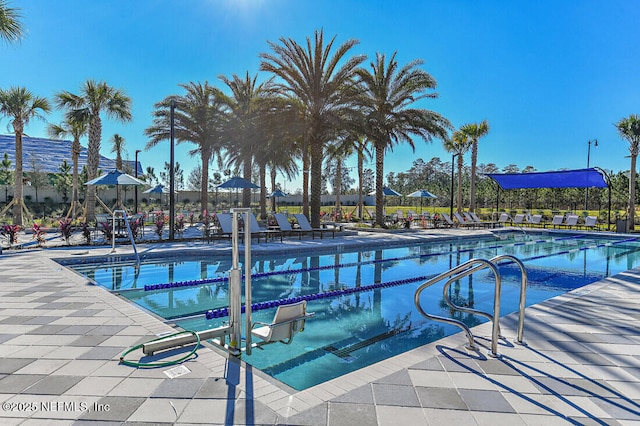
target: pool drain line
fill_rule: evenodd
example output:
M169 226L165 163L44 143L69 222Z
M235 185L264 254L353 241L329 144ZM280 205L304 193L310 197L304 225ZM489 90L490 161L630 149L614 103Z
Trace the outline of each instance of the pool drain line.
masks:
M159 368L178 364L184 362L195 354L200 345L200 337L198 333L194 331L181 331L170 335L161 337L132 347L123 352L118 363L138 368ZM125 357L132 352L142 348L143 346L153 342L157 342L183 335L184 334L189 334L195 337L196 341L193 350L186 354L186 355L175 360L158 362L139 362L126 360Z

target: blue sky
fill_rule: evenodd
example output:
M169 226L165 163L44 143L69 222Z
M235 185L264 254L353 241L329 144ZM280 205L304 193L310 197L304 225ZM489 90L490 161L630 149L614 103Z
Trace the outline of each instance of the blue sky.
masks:
M588 140L598 139L599 147L591 146L591 165L619 171L629 169L628 144L618 136L613 123L640 110L640 3L632 1L547 1L529 2L452 0L448 1L196 0L126 0L11 0L11 6L21 8L27 37L17 45L0 44L0 88L21 85L38 95L48 97L61 90L77 92L85 79L102 80L125 91L133 100L133 121L127 125L103 119L102 155L111 156L109 139L116 132L125 138L129 159L148 142L142 131L151 124L152 105L170 94L183 93L177 84L204 80L223 88L218 76L259 72L259 53L269 51L268 41L277 42L280 37L292 38L301 43L318 28L341 43L352 38L360 41L352 53L368 55L367 65L377 52L391 54L397 50L400 64L422 58L424 68L437 80L439 99L421 101L418 105L444 114L455 126L487 119L492 129L479 145L479 162L534 167L539 171L586 167ZM414 154L408 145L399 145L386 158L385 172L407 170L415 159L450 158L438 140L428 144L416 139ZM153 166L158 174L169 157L169 143L165 141L138 156L144 167ZM194 145L181 144L176 147L176 159L187 173L200 162L186 154ZM46 137L46 123L35 121L25 130L31 136ZM49 122L59 123L62 114L57 111L46 117ZM0 119L0 132L8 133L8 119ZM286 189L293 192L300 182L286 183Z

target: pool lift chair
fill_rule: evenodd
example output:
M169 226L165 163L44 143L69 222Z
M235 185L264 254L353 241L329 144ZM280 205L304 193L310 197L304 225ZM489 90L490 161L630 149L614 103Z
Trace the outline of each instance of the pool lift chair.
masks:
M279 306L271 323L258 322L254 322L251 327L251 335L261 340L261 342L256 343L254 347L260 347L266 344L280 342L290 344L297 333L303 331L306 319L314 316L314 313L306 313L306 301L301 301L292 304Z

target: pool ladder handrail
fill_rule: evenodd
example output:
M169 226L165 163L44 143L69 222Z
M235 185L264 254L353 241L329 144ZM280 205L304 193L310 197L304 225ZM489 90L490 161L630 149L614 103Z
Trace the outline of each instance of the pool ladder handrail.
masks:
M443 297L448 306L459 311L480 315L492 321L492 337L490 355L498 358L497 346L500 335L499 319L501 287L501 277L496 264L506 260L517 264L521 272L521 284L519 310L519 317L516 343L525 345L523 339L524 323L524 312L526 304L526 289L528 278L526 270L523 263L515 257L510 255L498 255L489 260L483 259L471 259L427 281L417 288L414 299L418 311L426 318L458 326L464 331L468 339L467 349L477 350L473 336L468 326L461 321L451 318L430 314L423 310L420 303L420 294L428 287L444 279L449 278L443 288ZM474 309L457 305L450 300L448 292L451 283L479 271L489 268L493 272L495 279L494 309L492 314Z
M139 266L140 264L140 259L130 226L127 214L125 210L114 210L112 214L112 249L111 253L115 252L116 213L121 213L127 229L129 239L130 239L134 252L136 261L136 265Z

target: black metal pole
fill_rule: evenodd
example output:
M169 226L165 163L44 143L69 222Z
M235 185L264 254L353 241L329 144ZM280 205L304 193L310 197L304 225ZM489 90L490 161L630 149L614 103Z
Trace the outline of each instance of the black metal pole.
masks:
M612 200L611 187L611 181L609 175L602 168L598 167L593 167L605 176L608 189L608 217L607 230L610 230L611 220L611 204Z
M455 157L459 154L456 154L452 155L451 178L451 182L450 201L451 201L450 206L450 216L453 216L453 212L454 192L454 163Z
M134 214L138 214L138 187L136 184L135 188L135 192L134 203L135 203L134 210ZM134 164L135 170L135 177L138 178L138 154L142 151L140 150L136 150L135 153L135 166Z
M170 190L169 199L170 203L169 210L169 240L174 241L175 199L175 193L174 156L174 132L175 110L176 104L175 100L172 100L170 106Z

